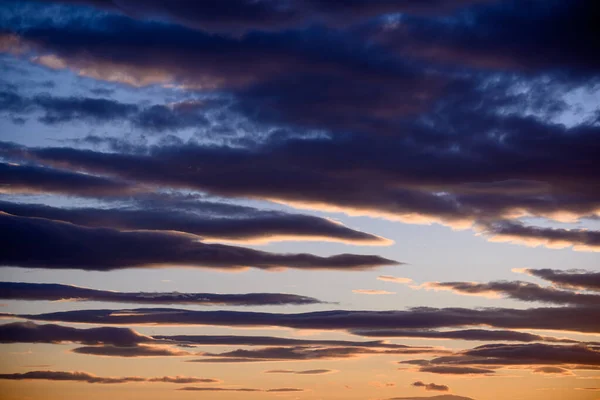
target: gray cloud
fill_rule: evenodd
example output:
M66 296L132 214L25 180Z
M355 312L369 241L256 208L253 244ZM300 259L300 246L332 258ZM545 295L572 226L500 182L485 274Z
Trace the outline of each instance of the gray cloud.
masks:
M79 347L72 350L72 352L79 354L112 357L125 357L129 358L136 357L162 357L185 356L190 356L195 354L188 352L168 347L144 345L138 345L126 347L120 347L105 345L101 346L91 346Z
M359 330L352 330L351 333L362 336L371 337L398 337L423 338L460 340L483 341L496 341L539 342L547 341L548 342L577 343L578 341L570 339L564 339L548 336L543 336L525 332L501 330L468 329L462 330L449 330L443 331L410 329L412 330L390 329L375 330L373 329L363 329Z
M106 344L117 346L134 346L140 343L151 342L155 340L150 337L140 334L128 328L104 327L83 329L51 324L40 325L30 322L16 322L7 324L0 325L0 343L78 343L90 345Z
M482 368L461 366L437 365L433 366L424 366L419 368L419 372L426 372L438 374L457 375L485 375L494 374L496 371Z
M514 329L538 329L596 333L600 332L600 317L598 307L565 307L518 309L497 308L477 309L453 308L415 308L407 310L385 311L349 311L341 310L291 314L232 311L199 311L176 309L159 309L151 308L120 310L81 310L32 315L20 315L20 317L33 320L107 324L166 324L189 325L252 326L276 326L303 329L357 330L366 329L427 329L449 327L486 325L492 327Z
M425 287L436 289L449 290L459 294L478 295L487 295L502 296L523 301L534 302L540 302L560 304L585 305L593 306L600 303L600 295L576 293L571 291L561 290L551 287L543 287L533 283L517 281L495 281L486 283L466 282L432 282L424 283Z
M410 347L394 349L378 349L362 347L315 347L298 346L294 347L269 347L250 350L242 349L221 353L203 353L202 355L206 357L215 357L213 358L192 360L192 362L208 362L212 363L221 361L228 362L236 362L234 360L239 362L260 361L281 361L304 360L317 360L340 359L353 358L365 355L387 355L394 354L398 355L407 354L446 354L451 352L441 349Z
M201 205L196 204L196 210L183 211L170 209L169 198L165 198L161 208L144 209L118 208L59 208L36 204L20 204L0 201L0 210L13 215L24 217L34 217L68 222L78 225L95 228L105 227L123 230L158 230L183 232L197 235L205 239L217 239L233 241L321 240L337 241L358 244L388 244L391 242L381 237L354 230L328 219L313 216L278 212L259 212L255 209L247 208L247 215L233 217L226 213L216 215L210 204L206 204L207 215L200 215L194 211L202 211Z
M203 378L176 376L172 377L167 376L151 378L139 377L101 377L84 372L48 371L30 371L25 373L0 374L0 379L9 380L40 380L63 381L73 381L90 383L111 384L118 384L134 382L158 382L183 384L188 383L217 383L221 381L210 378Z
M0 264L6 266L15 266L31 268L74 269L105 271L124 268L163 267L167 266L185 266L237 270L249 267L270 270L276 270L281 268L347 270L364 270L398 263L375 255L361 255L343 254L326 257L322 257L309 254L276 254L241 247L203 243L188 235L160 232L139 231L127 232L104 228L87 228L66 223L38 218L24 218L0 212L1 229L0 238L5 245L0 249Z
M443 385L432 383L427 384L421 381L417 381L413 383L412 382L412 386L417 387L421 387L428 391L449 391L449 387L447 385Z
M326 369L299 370L285 370L279 369L281 370L271 370L265 371L265 373L274 374L285 374L308 375L319 375L332 373L337 371L334 370Z
M155 292L125 292L98 290L69 285L13 282L0 282L0 299L21 300L41 300L58 301L62 300L79 301L94 301L151 304L192 304L210 306L218 305L237 306L251 306L288 304L292 305L307 304L317 304L321 301L310 297L291 294L271 293L227 294L203 293Z
M88 197L112 195L124 195L133 193L137 190L134 185L124 182L103 177L63 170L32 165L20 165L0 162L0 193L44 193L74 195Z
M560 287L569 289L586 290L593 290L600 291L600 272L574 269L567 270L545 269L525 269L524 272L531 275L548 281Z

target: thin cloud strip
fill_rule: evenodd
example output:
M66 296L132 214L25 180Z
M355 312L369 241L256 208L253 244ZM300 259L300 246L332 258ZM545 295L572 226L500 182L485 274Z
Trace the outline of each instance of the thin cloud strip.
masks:
M173 383L177 384L200 383L218 383L222 381L211 378L202 378L179 376L169 376L148 378L136 376L134 377L101 377L85 372L51 371L30 371L25 373L18 373L0 374L0 379L5 380L39 380L62 381L71 381L91 383L106 384L139 383Z
M14 282L0 282L0 299L17 300L78 301L94 301L128 303L155 304L190 304L210 306L220 305L233 306L242 306L319 304L319 300L310 297L291 294L275 293L222 294L208 293L153 292L123 292L92 289L69 285Z
M114 324L204 325L227 326L273 326L303 329L342 330L381 329L431 329L436 328L486 325L492 327L508 329L532 329L595 333L600 333L600 310L596 307L564 307L517 309L497 308L477 309L455 308L432 308L422 307L405 310L385 311L353 311L339 310L305 313L288 314L233 311L198 311L163 308L151 308L120 310L81 310L39 314L20 314L20 318L41 321L57 321L79 323Z
M564 288L574 290L589 290L600 291L600 272L596 272L592 271L575 269L566 270L548 269L516 269L515 272L522 272L550 282L555 285Z
M420 286L428 289L441 290L447 290L458 294L483 296L504 297L529 302L539 302L559 304L584 305L593 306L600 304L600 295L592 294L578 293L566 290L561 290L551 287L543 287L533 283L518 281L494 281L489 283L466 282L427 282Z

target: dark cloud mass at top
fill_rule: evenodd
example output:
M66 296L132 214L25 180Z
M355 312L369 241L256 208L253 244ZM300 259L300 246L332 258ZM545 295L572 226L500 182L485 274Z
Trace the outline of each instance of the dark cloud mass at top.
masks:
M560 384L544 379L549 394L574 398L575 379L592 377L600 368L600 276L593 257L600 251L600 23L600 2L590 0L8 0L0 2L0 268L8 273L0 283L2 304L0 342L17 361L24 357L19 346L30 346L37 361L37 348L67 348L68 357L56 356L60 371L3 369L2 384L23 388L26 381L43 380L42 385L116 384L115 397L129 397L133 388L152 383L180 383L163 398L194 395L328 397L321 384L307 385L307 379L321 380L338 397L376 387L380 399L473 400L494 387L496 398L541 397L536 379L560 377ZM138 377L136 372L104 374L112 361L134 366L157 357L171 368L212 367L228 376L225 381L164 373ZM386 366L411 375L401 387L363 374ZM147 308L93 309L84 301L126 303ZM98 370L63 367L72 360L96 360ZM270 311L220 309L233 306L271 306ZM422 397L423 391L450 392L450 386L465 393ZM360 289L391 296L351 296ZM523 274L520 281L502 274L499 268ZM289 368L262 367L273 362L288 362ZM411 262L402 275L389 268ZM501 376L507 385L486 385ZM403 224L441 225L445 227L408 227ZM384 286L404 282L393 293ZM436 379L461 378L451 385ZM104 385L85 385L93 393ZM25 364L51 364L46 359ZM244 274L222 274L252 269Z

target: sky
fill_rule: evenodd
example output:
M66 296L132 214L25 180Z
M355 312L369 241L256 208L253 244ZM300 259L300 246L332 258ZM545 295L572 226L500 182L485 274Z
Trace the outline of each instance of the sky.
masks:
M599 3L588 0L2 0L0 6L0 396L2 400L158 399L431 400L600 400L600 55Z

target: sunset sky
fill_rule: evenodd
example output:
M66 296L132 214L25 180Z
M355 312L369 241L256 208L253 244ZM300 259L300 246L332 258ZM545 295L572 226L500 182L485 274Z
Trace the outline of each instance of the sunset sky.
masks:
M583 0L0 0L0 400L208 399L363 400L600 400L600 40L600 1Z

